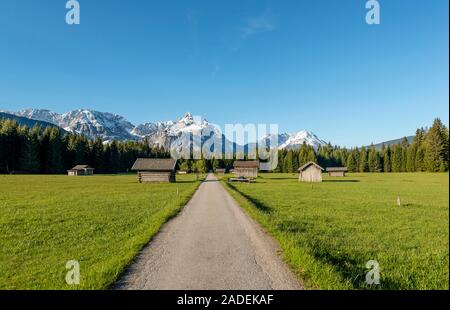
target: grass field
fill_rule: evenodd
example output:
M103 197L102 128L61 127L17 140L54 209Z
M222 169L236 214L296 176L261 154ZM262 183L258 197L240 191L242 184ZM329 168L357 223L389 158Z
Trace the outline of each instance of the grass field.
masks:
M177 176L178 183L168 184L139 184L134 175L79 177L57 176L0 176L0 289L106 289L116 278L137 253L151 238L168 219L177 213L195 191L199 184L193 175ZM77 286L68 286L65 281L67 260L78 260L80 264L81 283Z
M285 174L263 174L255 184L230 184L225 182L230 192L247 212L278 240L283 251L285 259L299 277L305 279L308 288L339 289L448 289L449 280L449 174L407 173L399 174L351 174L345 178L325 178L324 182L312 184L298 182L297 175ZM380 265L381 284L377 286L370 286L365 283L366 263L370 260L376 260ZM397 206L397 196L401 198L401 206Z

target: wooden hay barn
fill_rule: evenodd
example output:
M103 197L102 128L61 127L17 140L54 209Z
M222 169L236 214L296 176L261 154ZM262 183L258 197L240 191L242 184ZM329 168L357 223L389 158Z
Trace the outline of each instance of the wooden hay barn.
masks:
M93 175L93 173L94 169L87 165L76 165L76 166L69 170L67 170L68 176L88 176Z
M323 168L317 164L311 161L299 168L299 181L304 182L322 182L322 174Z
M250 161L236 160L234 163L234 173L236 177L255 178L258 176L259 166L259 161Z
M330 177L345 177L345 173L348 171L347 167L327 167L326 170L328 173Z
M139 183L146 182L176 182L176 173L175 168L177 160L173 159L164 159L142 158L138 158L134 164L132 168L133 171L137 171L138 179Z

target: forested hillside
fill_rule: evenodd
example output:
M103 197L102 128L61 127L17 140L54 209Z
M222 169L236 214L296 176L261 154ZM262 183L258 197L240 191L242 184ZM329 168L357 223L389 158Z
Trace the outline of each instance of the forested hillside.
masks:
M402 142L392 145L383 145L378 149L374 145L351 149L342 148L330 145L321 146L316 153L310 146L304 145L297 151L289 151L283 150L279 152L279 164L277 168L277 172L295 172L302 165L311 160L316 162L323 167L336 166L347 166L350 172L415 172L419 171L438 172L448 171L449 167L449 129L442 123L440 119L436 119L430 129L418 129L412 143L409 143L408 139L404 138Z

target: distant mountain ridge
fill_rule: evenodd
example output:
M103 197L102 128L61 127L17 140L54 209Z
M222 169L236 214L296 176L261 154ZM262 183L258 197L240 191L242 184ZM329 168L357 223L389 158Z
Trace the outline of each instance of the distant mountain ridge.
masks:
M41 126L43 128L48 127L50 126L59 128L62 130L60 127L52 123L44 121L32 119L25 117L18 116L13 114L2 112L0 112L0 120L5 119L9 119L17 121L18 124L22 126L27 126L31 128L37 125Z
M172 120L160 122L151 122L135 125L128 121L122 116L106 112L101 112L88 109L81 109L61 114L45 109L26 109L18 112L7 112L16 116L50 123L56 125L69 132L85 135L89 138L94 139L98 137L105 141L115 140L138 140L147 139L152 146L159 146L169 149L171 143L181 136L184 133L198 133L203 130L211 133L211 137L222 140L222 145L229 147L236 148L235 144L225 138L216 127L205 119L197 119L189 112L177 120ZM312 146L316 149L321 145L327 144L313 133L306 130L292 133L283 133L278 135L278 143L277 148L282 149L297 149L304 143ZM264 137L258 142L266 145L271 138L269 135Z
M403 136L402 138L391 140L375 144L374 146L377 150L381 149L383 145L388 146L396 145L397 144L402 143L402 142L404 138ZM412 143L415 137L416 136L406 136L407 139L410 144Z

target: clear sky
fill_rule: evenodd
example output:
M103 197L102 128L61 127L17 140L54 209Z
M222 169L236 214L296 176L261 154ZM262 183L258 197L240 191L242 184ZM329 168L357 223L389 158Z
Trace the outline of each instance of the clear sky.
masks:
M325 140L345 147L379 142L412 134L417 127L430 125L436 116L448 124L449 79L448 0L381 0L381 25L370 26L365 23L365 0L202 0L79 0L81 7L81 25L70 26L65 23L65 0L0 0L0 110L17 110L25 108L45 108L60 112L83 108L116 113L124 116L134 124L179 118L186 110L218 124L233 123L278 123L282 132L310 130Z

